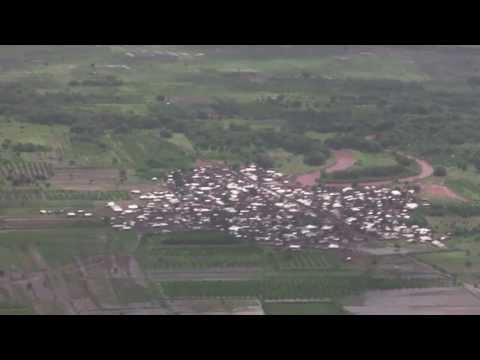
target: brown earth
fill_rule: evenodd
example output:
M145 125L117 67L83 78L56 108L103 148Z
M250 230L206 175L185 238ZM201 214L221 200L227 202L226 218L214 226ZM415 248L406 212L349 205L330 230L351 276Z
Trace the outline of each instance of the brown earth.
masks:
M349 150L335 150L333 152L336 160L335 164L329 167L324 171L327 173L332 173L340 171L346 170L354 165L356 161L353 156L352 152Z

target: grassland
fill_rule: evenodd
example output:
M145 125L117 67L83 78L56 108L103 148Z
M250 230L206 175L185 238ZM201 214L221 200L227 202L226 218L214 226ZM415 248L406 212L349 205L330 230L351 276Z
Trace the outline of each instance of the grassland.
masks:
M0 315L35 315L35 313L32 308L12 305L6 304L4 305L0 304Z
M343 315L347 313L342 309L341 305L327 301L323 302L296 302L292 303L284 302L264 302L262 307L267 315Z
M390 154L382 152L380 153L368 153L357 151L352 151L353 156L355 160L355 163L352 169L369 168L373 167L392 166L396 165L397 163L394 157Z
M463 171L457 168L449 167L447 170L447 177L444 182L453 190L463 197L476 201L480 201L480 182L479 178L478 173L473 167L468 167L467 171Z
M277 150L269 152L269 154L273 160L275 168L279 171L285 174L290 175L300 174L318 170L318 167L314 166L310 166L304 163L304 155L296 155L286 151L282 149L277 149Z

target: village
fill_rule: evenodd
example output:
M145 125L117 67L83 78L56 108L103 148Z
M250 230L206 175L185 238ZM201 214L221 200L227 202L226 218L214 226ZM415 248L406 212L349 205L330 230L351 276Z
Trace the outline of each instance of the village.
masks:
M395 240L425 243L444 249L446 237L433 234L431 229L409 223L410 213L419 207L430 205L416 198L415 190L407 187L397 188L371 186L334 188L322 187L310 188L302 187L282 174L273 170L265 170L253 164L237 171L226 167L206 166L187 171L173 171L167 176L166 189L146 193L133 189L131 193L136 202L121 206L113 201L105 204L113 213L110 219L111 227L121 231L137 230L142 233L169 233L191 231L220 231L227 232L237 239L284 247L294 250L309 247L324 249L345 248L357 243L372 240ZM73 211L66 216L76 216Z

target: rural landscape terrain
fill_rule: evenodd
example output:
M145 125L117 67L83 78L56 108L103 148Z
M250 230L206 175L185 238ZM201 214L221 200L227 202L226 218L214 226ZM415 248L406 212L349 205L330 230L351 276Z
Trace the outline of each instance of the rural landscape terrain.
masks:
M0 50L0 315L58 314L77 315L221 315L480 314L480 46L243 45L1 45Z

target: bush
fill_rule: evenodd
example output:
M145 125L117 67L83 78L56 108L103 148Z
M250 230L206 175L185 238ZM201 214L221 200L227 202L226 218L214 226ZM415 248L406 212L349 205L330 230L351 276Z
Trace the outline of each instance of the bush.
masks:
M447 171L445 167L443 167L439 166L434 169L433 175L439 177L443 177L447 175Z
M272 168L274 167L274 163L271 157L265 154L259 154L258 156L257 154L255 161L257 164L259 166L266 169Z
M30 152L28 153L35 152L44 152L49 150L50 149L46 146L29 143L18 143L14 145L13 144L12 150L16 152Z
M325 155L322 153L314 153L312 154L308 154L304 156L304 163L308 165L315 166L323 165L325 163L326 159Z

